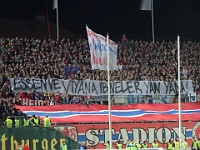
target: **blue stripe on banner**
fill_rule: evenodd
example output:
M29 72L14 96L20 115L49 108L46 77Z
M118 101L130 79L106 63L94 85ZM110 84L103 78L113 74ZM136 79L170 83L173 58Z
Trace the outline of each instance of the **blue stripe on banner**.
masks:
M81 112L59 111L50 112L46 111L43 112L39 111L25 111L24 113L28 115L28 116L32 115L41 116L46 116L47 113L49 116L50 117L68 117L72 116L89 115L108 115L108 111L106 110L104 110L102 111L94 112L96 111ZM116 110L112 110L112 116L123 117L130 117L146 115L153 114L178 114L178 110L160 111L151 111L133 110ZM189 114L196 113L200 113L200 109L196 109L198 110L184 110L183 109L182 114Z

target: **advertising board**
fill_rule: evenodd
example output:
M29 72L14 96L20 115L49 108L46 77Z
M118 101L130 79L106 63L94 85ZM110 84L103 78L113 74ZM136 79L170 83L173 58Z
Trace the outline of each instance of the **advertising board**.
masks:
M154 140L155 140L159 143L159 147L161 147L166 148L168 140L170 139L174 140L175 138L179 138L178 131L179 130L178 126L178 122L150 122L148 123L113 123L112 126L112 132L113 148L116 148L116 142L118 141L122 141L123 143L123 148L125 148L128 139L132 140L136 143L146 141L151 149L151 145ZM55 128L59 129L64 134L71 137L80 142L86 144L88 149L100 149L104 148L108 140L109 142L109 129L108 124L73 124L75 125L67 126L59 126ZM200 122L183 122L182 125L182 133L181 135L182 139L186 139L190 148L192 141L192 137L199 138L200 136Z

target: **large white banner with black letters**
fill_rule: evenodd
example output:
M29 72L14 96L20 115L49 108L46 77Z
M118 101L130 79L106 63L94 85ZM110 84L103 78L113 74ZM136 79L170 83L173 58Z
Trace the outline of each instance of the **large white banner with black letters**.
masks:
M14 91L41 91L55 92L66 93L66 91L71 94L76 95L107 95L108 91L107 83L106 81L90 80L72 80L54 79L56 78L48 79L24 78L11 78L10 80L13 92ZM156 94L161 95L174 95L177 93L178 87L177 82L152 81L134 81L130 80L132 81L115 81L111 82L111 94L118 95L152 95ZM181 82L181 93L186 94L194 93L193 90L192 80L184 80L182 81Z

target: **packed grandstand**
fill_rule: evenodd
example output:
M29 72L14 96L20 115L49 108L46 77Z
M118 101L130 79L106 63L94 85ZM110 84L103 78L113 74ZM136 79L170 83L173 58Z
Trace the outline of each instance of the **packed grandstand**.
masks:
M13 92L10 83L10 78L38 78L43 79L54 78L76 80L83 80L87 79L94 80L107 80L107 71L93 70L92 71L90 63L90 52L87 40L85 39L80 39L76 41L72 41L64 38L60 40L29 38L17 37L15 38L1 38L1 54L0 58L1 68L0 80L1 92L1 106L3 106L6 101L6 105L11 105L15 103L20 104L19 98L24 98L32 100L43 100L42 105L69 104L82 103L82 104L87 103L88 99L96 100L96 97L82 96L77 97L68 93L58 93L40 91L40 92L33 91L23 92ZM129 40L124 37L118 43L118 64L123 68L116 71L111 71L111 80L126 81L126 80L147 81L165 81L172 82L177 79L177 46L175 41L158 41L154 43L146 41L136 40ZM200 47L200 43L191 41L181 42L181 80L192 80L194 92L198 89L200 84L200 55L199 51ZM141 100L136 102L138 103L145 102Z
M76 1L72 0L62 1L57 0L45 1L16 1L5 1L0 9L0 150L55 150L90 149L163 150L190 150L200 150L200 42L194 40L199 40L199 22L198 17L199 9L197 1L165 2L149 0L112 1ZM175 38L176 33L180 33L180 44ZM110 66L106 65L108 54L110 55ZM110 39L104 37L105 33L110 34ZM107 71L110 67L110 83ZM178 52L180 52L180 71L179 66ZM180 51L177 50L180 45Z
M47 108L44 109L44 114L37 114L37 111L43 110L42 108L35 108L35 112L31 109L22 107L19 105L40 105L43 107L50 105L55 105L55 107L51 107L56 111L61 110L61 107L56 107L56 105L67 104L82 104L72 107L66 105L62 107L63 111L69 110L73 112L87 110L90 115L94 115L92 110L96 110L97 115L101 115L102 111L106 111L105 107L96 105L89 107L87 107L90 102L98 103L100 99L100 104L106 104L107 96L100 96L82 95L77 96L69 93L65 93L42 91L21 91L17 92L12 89L10 81L11 78L35 78L44 79L55 78L67 80L84 80L88 79L93 80L107 80L107 71L93 70L92 71L90 61L90 52L86 38L75 41L64 38L58 41L51 39L44 39L17 37L15 38L1 38L0 49L1 54L0 58L1 70L0 76L1 96L1 110L1 120L4 122L7 116L24 116L24 111L30 116L34 114L38 115L46 115ZM118 62L117 62L121 69L115 71L111 71L111 80L126 81L130 80L139 81L161 81L172 82L177 80L177 45L175 41L158 41L154 43L148 41L136 40L129 40L124 37L118 43ZM200 84L200 43L191 41L186 41L181 43L181 80L192 80L193 90L196 96L194 101L198 101L198 91ZM134 99L127 99L127 103L131 104L146 103L177 103L177 97L176 93L170 101L163 100L163 96L156 95L153 97L150 95L146 95L136 100ZM128 109L135 109L135 106L144 111L144 113L148 112L149 110L154 111L154 106L145 105L144 109L141 105L134 105L126 107L121 106L114 111L120 111L122 116L123 114L120 109L131 111ZM73 126L69 126L65 128L61 127L58 129L68 135L67 130L69 133L73 129L77 136L70 137L77 141L79 135L77 129ZM77 123L81 120L73 118L70 120L51 118L56 123ZM166 113L170 113L171 109L177 109L176 104L160 108L155 109L166 109ZM87 131L80 124L76 127L82 132L86 134L93 125L88 125ZM155 114L153 118L159 122L160 118L166 121L169 114L162 115L162 118ZM187 93L182 99L183 102L191 102L193 99ZM90 118L85 117L82 121L85 122L93 120L98 117L88 117ZM184 121L187 121L193 114L184 115ZM187 114L189 105L184 105L183 111ZM177 120L176 116L177 112L173 112L170 116L175 120ZM102 116L100 122L106 122L107 118ZM198 109L198 106L190 105L191 109L193 108ZM170 132L172 137L175 138L173 134L174 127ZM120 116L117 120L115 117L114 122L120 122ZM193 121L197 121L199 117L193 117ZM105 140L104 143L100 143L101 147L105 147ZM112 101L112 105L117 105L116 101ZM89 143L85 143L89 146L96 146ZM79 137L83 143L85 139ZM102 125L96 124L97 128ZM150 116L148 116L142 118L146 119ZM158 126L163 126L161 122ZM129 122L132 120L128 119L126 120ZM127 124L131 127L131 123ZM117 123L112 126L117 126ZM137 112L141 114L140 110ZM155 99L152 101L149 99ZM27 100L32 100L28 102ZM188 124L187 122L183 124ZM166 145L161 146L166 147Z

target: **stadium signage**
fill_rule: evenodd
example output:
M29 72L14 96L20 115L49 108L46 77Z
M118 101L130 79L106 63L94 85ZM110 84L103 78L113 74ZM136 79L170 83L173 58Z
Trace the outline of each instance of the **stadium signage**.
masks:
M63 140L62 138L58 140L54 138L50 140L45 138L43 140L42 138L40 142L40 139L25 139L27 140L23 139L21 141L22 145L26 144L28 146L33 145L31 146L33 150L37 150L38 146L39 147L41 147L41 149L45 149L45 150L47 149L48 150L48 146L51 150L56 150L56 147L55 147L60 141L60 145L61 145ZM0 142L1 140L1 149L4 150L8 150L8 147L10 147L10 150L15 150L18 145L19 144L17 140L14 139L16 138L13 134L8 140L8 136L7 138L6 134L3 134L1 137ZM7 141L10 140L10 142L9 146L6 145L8 145ZM41 145L39 146L39 142Z
M155 139L160 143L167 143L171 137L175 137L174 134L178 135L178 127L173 127L171 130L165 127L161 128L160 127L157 131L154 127L151 127L146 130L145 130L142 128L132 128L132 130L131 131L134 137L133 139L137 144L140 140L140 142L147 141L152 144L154 139L155 141ZM101 130L95 129L91 129L87 131L85 135L86 135L87 140L86 141L87 145L92 146L97 145L99 142L99 136L104 136L104 142L106 145L106 141L109 141L109 129L99 129ZM126 128L120 128L118 132L117 139L126 142L129 138L129 136ZM182 133L181 137L185 138L185 131L186 127L183 127L183 129L184 133ZM115 129L112 129L112 134L115 135L116 135L117 130L116 132ZM93 140L93 139L97 139L98 140ZM163 136L166 135L168 136Z
M48 92L57 92L64 93L68 92L69 94L78 95L107 95L108 91L107 83L106 81L90 80L67 80L51 78L52 79L46 79L26 78L12 78L10 79L12 90L15 91L34 91L41 92L39 91ZM156 95L154 94L163 95L174 95L177 93L178 87L177 82L152 81L135 81L129 80L131 81L114 81L110 83L111 89L111 94L116 95ZM192 82L191 80L182 80L181 83L181 93L185 94L186 93L193 93L193 89Z
M151 142L152 144L155 139L159 143L159 147L166 147L167 143L170 139L175 140L175 138L179 138L179 133L178 122L174 122L156 123L156 124L153 122L149 123L123 123L113 124L112 127L112 132L113 146L116 147L115 143L120 140L120 141L124 141L123 142L124 149L128 139L132 140L136 143L146 141L149 145L151 148ZM79 140L81 142L85 142L88 147L103 148L104 148L108 140L109 142L109 133L108 124L87 124L83 126L82 124L78 125L77 124L73 126L76 130L77 131L69 129L74 128L71 126L60 127L60 132L67 135L75 140ZM182 139L186 139L190 147L191 145L193 136L195 138L199 138L200 136L200 122L183 122L182 125L182 133L181 135ZM78 139L76 136L73 135L78 135ZM59 128L58 126L57 129Z
M68 144L68 149L75 149L79 148L79 144L78 144L69 138L68 138L64 135L50 128L37 127L33 127L25 128L21 127L23 128L8 128L10 129L2 128L0 131L0 149L3 150L16 150L20 142L22 145L26 145L25 144L32 150L58 150L62 144L64 140L66 140Z

